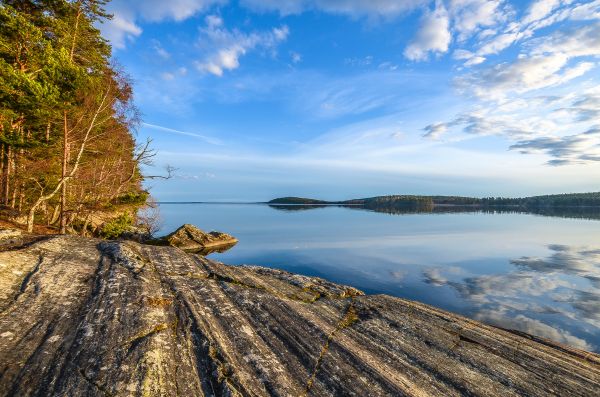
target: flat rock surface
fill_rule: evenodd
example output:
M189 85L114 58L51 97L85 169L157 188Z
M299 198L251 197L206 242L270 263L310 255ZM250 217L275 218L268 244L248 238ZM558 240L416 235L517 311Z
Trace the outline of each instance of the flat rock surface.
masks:
M469 395L494 396L598 396L600 392L600 356L522 334L502 330L416 302L381 295L365 297L359 290L318 279L260 267L231 267L173 248L60 236L25 243L0 252L0 396L446 396Z

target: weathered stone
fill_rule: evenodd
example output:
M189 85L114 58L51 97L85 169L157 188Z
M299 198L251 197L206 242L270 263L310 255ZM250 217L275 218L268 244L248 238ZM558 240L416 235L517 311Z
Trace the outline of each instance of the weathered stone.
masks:
M14 238L23 236L22 235L22 231L17 229L0 229L0 240Z
M185 224L172 233L164 237L154 241L153 244L162 245L168 245L180 248L187 251L194 251L203 254L213 252L221 248L226 248L231 247L239 241L232 236L224 233L214 231L207 233L191 224Z
M46 239L0 254L0 396L393 396L516 395L597 396L600 389L600 356L522 334L499 329L419 303L382 295L366 296L356 289L317 279L259 267L232 267L170 247L142 245L131 241L113 242L64 236Z

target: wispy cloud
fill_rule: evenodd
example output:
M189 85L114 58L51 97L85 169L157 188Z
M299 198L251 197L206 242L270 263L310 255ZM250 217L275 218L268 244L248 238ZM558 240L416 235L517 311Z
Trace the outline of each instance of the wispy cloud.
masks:
M202 36L200 40L200 45L206 53L202 59L197 61L196 65L199 70L210 73L217 76L222 76L225 70L230 71L236 69L240 66L240 58L248 52L257 48L262 48L267 50L274 51L277 45L286 40L289 34L289 28L285 25L278 27L266 32L261 32L243 33L236 29L232 30L225 28L223 19L218 16L212 15L206 16L206 26L201 29Z
M306 11L315 10L336 14L341 14L353 17L369 16L372 17L386 17L395 16L412 10L428 3L428 0L378 0L374 1L356 0L344 0L340 1L322 0L242 0L242 4L252 9L260 11L277 11L283 15L296 14Z
M597 65L592 61L586 60L572 64L580 57L600 56L600 23L596 23L586 27L555 32L549 35L526 42L520 56L512 63L503 63L461 76L457 80L457 84L460 89L485 98L501 98L514 93L519 94L539 89L563 84L583 75Z
M496 20L496 26L482 37L482 30L463 45L471 44L472 48L459 48L454 50L453 57L474 69L463 70L453 79L459 94L474 101L474 105L447 121L431 123L424 127L426 138L439 139L447 134L464 133L482 136L499 136L507 139L509 148L521 153L547 156L549 165L590 164L600 160L597 136L590 133L598 123L600 115L597 88L593 87L593 78L586 83L582 77L591 75L598 68L600 53L600 23L594 20L600 18L600 1L585 3L576 1L538 0L531 3L520 19L503 17ZM494 64L487 57L504 52L509 48L517 50L518 56L504 56ZM514 10L497 3L506 15L516 15ZM544 31L540 29L554 25L554 30ZM456 11L449 10L449 16L456 15ZM451 18L451 26L457 25Z
M193 137L204 141L212 145L223 145L223 142L216 138L200 134L193 132L183 131L161 126L148 123L145 122L141 124L148 128L164 132L186 136Z
M105 37L109 39L116 49L122 49L126 47L127 43L142 34L142 29L139 22L160 22L166 20L182 21L214 5L225 4L228 0L148 0L140 1L118 0L114 0L109 3L108 11L115 15L113 19L103 23L101 27Z
M547 164L556 166L561 165L584 164L594 162L600 162L600 125L580 134L556 137L549 136L537 138L529 140L520 141L510 147L511 150L516 150L522 153L542 153L546 154L551 158Z

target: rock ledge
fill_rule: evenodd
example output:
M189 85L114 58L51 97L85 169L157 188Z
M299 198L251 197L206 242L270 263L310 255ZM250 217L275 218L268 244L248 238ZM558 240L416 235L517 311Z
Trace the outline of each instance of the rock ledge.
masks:
M295 396L514 396L518 395L597 396L600 389L600 355L594 354L489 326L419 303L382 295L366 296L356 289L322 280L259 267L232 267L171 247L142 245L131 241L114 242L63 236L38 240L0 253L0 396Z

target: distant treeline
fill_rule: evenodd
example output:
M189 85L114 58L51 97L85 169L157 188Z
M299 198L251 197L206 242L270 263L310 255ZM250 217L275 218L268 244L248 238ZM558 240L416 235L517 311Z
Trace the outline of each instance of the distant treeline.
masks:
M600 206L600 192L595 192L593 193L577 193L553 195L536 196L523 198L513 198L493 197L481 199L481 203L488 206L517 206L527 208L558 207L595 207Z
M418 210L448 205L457 206L473 206L485 208L504 207L510 207L518 209L552 208L561 207L600 207L600 192L593 193L577 193L537 196L520 198L490 197L480 198L456 196L428 196L406 195L393 195L341 201L327 201L295 197L287 197L271 200L268 204L285 205L349 205L360 206L370 209L414 208Z

